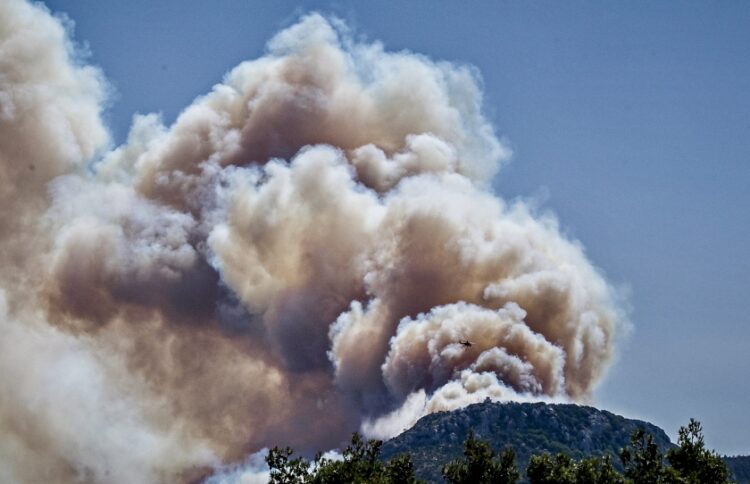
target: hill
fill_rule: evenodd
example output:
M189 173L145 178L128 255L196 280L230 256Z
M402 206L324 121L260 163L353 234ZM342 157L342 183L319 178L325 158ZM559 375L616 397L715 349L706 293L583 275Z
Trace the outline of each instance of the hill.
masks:
M381 458L388 459L403 453L411 454L418 477L433 482L442 482L441 466L462 454L464 441L470 428L474 430L478 438L488 441L497 451L511 444L517 455L519 469L523 472L531 455L547 452L552 453L564 452L576 459L587 456L611 454L615 465L620 466L618 455L620 448L628 444L631 433L638 427L653 435L662 452L673 445L664 431L651 423L630 419L591 407L570 404L520 403L496 403L487 401L450 412L441 412L428 415L419 420L412 428L383 444Z
M723 457L723 459L738 482L738 483L743 484L750 483L750 456L735 456L731 457Z

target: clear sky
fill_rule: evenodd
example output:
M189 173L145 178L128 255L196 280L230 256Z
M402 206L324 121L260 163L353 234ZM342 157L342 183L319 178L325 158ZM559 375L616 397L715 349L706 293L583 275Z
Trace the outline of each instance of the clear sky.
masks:
M703 422L708 444L724 454L750 454L750 350L750 185L750 2L600 2L444 1L310 2L278 0L150 1L46 0L53 12L66 12L75 23L75 39L91 49L90 61L101 67L116 91L107 115L116 142L124 141L133 113L160 111L169 123L196 96L204 94L236 63L259 56L271 34L312 9L338 15L369 40L381 40L388 50L407 50L478 67L484 81L486 113L516 154L495 180L494 187L504 198L535 197L556 214L568 234L582 242L591 258L614 283L629 287L633 333L620 347L618 360L596 394L594 404L628 416L649 419L675 436L677 428L693 416Z

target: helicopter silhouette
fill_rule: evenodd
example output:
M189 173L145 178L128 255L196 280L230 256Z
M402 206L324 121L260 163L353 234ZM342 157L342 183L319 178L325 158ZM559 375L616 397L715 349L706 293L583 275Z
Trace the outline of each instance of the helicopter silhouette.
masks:
M473 346L473 343L467 340L459 340L458 343L463 346L467 348Z

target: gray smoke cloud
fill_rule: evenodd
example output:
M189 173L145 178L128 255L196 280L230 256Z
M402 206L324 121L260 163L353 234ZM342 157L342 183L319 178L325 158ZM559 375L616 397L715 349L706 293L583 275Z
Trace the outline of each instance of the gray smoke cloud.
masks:
M475 70L407 52L386 52L380 44L354 42L341 23L313 13L274 36L263 57L237 65L211 92L195 100L169 127L156 115L135 116L127 143L111 149L101 114L108 88L100 72L84 63L71 43L67 21L22 0L0 1L0 368L0 482L173 482L200 479L219 469L212 479L264 479L256 455L245 468L233 464L271 445L291 445L302 451L337 447L357 428L376 438L395 435L423 415L483 400L587 401L612 358L617 337L627 325L616 291L587 259L580 244L563 236L553 215L540 215L524 201L508 203L490 191L488 183L511 154L482 114L482 95Z

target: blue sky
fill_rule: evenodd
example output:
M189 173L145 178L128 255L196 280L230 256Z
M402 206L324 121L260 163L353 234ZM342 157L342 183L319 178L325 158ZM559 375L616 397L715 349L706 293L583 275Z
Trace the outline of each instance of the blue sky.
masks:
M423 1L331 2L220 0L214 2L49 0L45 2L54 12L66 12L75 23L75 39L91 49L90 61L102 68L115 90L107 118L117 142L124 141L133 113L160 111L169 122L195 97L206 92L236 63L259 56L272 34L310 10L336 14L367 39L382 41L388 50L408 50L477 67L484 81L486 113L516 153L494 182L494 189L505 198L535 197L558 216L567 233L582 242L592 260L617 284L629 287L634 332L620 347L618 360L597 392L593 404L627 415L651 420L675 436L677 428L693 416L703 422L708 444L721 452L750 454L750 386L747 381L750 370L750 296L750 190L750 2L459 2Z

